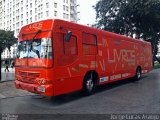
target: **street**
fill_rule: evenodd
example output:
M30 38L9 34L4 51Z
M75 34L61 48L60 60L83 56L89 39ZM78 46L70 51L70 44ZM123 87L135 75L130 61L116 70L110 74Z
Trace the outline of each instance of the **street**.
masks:
M124 114L128 113L130 114L139 113L152 114L156 114L160 113L160 69L155 69L157 70L154 70L148 74L144 75L140 81L134 82L131 80L125 80L106 85L100 86L97 89L96 93L90 96L85 97L78 92L76 92L57 97L45 97L38 95L31 95L16 97L12 97L0 99L0 113L23 114L112 114L110 113L119 114Z

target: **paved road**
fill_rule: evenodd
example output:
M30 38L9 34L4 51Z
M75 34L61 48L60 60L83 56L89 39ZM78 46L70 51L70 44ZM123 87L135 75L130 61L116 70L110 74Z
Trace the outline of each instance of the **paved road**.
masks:
M79 92L75 92L61 97L57 97L47 98L39 96L31 95L31 96L7 98L5 99L0 99L0 113L24 114L79 114L100 114L119 113L123 114L130 113L151 113L155 114L160 113L160 69L157 69L146 75L139 81L137 82L133 82L130 80L126 80L99 87L98 88L96 93L92 95L87 97L83 97Z

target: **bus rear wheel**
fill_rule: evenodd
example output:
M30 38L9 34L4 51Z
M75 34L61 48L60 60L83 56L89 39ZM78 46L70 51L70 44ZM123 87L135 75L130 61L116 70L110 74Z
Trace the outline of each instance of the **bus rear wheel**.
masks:
M136 81L140 79L141 79L141 72L142 74L141 69L140 67L137 67L136 72L136 74L134 78Z
M88 95L87 96L92 94L95 90L96 84L92 76L92 74L87 74L89 75L86 75L84 79L82 91L84 95Z

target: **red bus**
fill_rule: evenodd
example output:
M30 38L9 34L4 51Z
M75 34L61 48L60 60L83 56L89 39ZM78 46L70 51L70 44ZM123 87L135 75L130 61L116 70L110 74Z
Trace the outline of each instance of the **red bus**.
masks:
M152 69L152 57L151 44L147 42L140 40L135 39L124 36L90 27L77 24L61 20L56 19L54 20L50 19L30 24L23 27L20 31L18 39L18 46L17 57L15 65L15 82L16 88L26 90L34 93L41 94L48 96L55 96L79 90L83 90L86 95L90 95L94 91L96 86L128 78L140 79L142 74L147 73Z

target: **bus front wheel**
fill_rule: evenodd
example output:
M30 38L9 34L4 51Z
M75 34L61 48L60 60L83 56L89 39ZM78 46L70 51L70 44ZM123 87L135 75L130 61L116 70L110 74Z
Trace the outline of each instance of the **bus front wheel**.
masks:
M82 91L84 95L90 95L94 92L96 85L95 80L94 82L92 74L89 74L85 76L83 84L83 88Z

